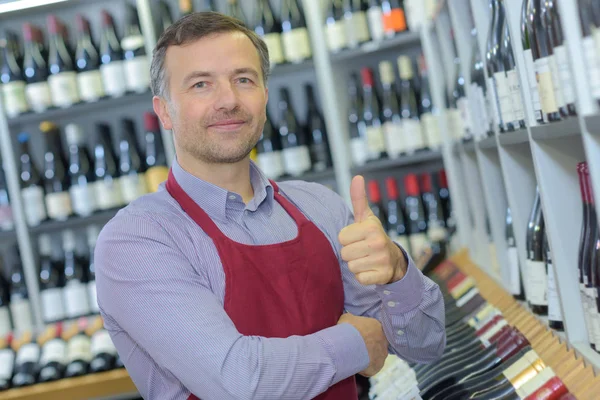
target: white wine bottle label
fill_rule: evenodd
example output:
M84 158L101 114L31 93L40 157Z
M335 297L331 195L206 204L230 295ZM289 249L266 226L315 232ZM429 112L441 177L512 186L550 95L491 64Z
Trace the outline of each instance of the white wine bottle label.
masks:
M361 166L365 164L369 159L370 154L369 154L366 141L363 137L359 137L357 138L352 138L350 142L351 151L353 163L354 166Z
M51 288L40 291L42 306L42 310L44 322L49 323L58 321L63 320L66 316L65 308L63 301L63 295L62 288Z
M67 345L64 340L57 338L54 339L52 339L45 343L42 349L39 365L44 366L51 362L56 362L66 366Z
M97 299L97 293L96 284L95 280L93 280L89 282L88 281L87 286L89 298L89 304L91 309L93 313L97 314L100 313L100 310Z
M596 313L595 308L590 297L587 292L582 295L583 301L584 306L584 310L586 315L586 325L588 329L588 334L590 343L598 344L600 342L597 342L600 333L597 326L594 321Z
M115 97L123 96L127 90L127 84L123 62L121 61L114 61L100 66L100 70L104 87L104 91L108 96Z
M276 32L264 35L262 38L266 44L269 51L269 55L270 61L272 65L284 63L285 60L280 33Z
M90 309L88 299L89 299L89 295L87 291L87 287L81 282L77 280L70 280L65 286L63 290L64 296L64 300L67 316L73 318L86 315L90 313Z
M7 306L2 306L4 307L0 307L0 337L6 337L7 334L13 330L12 323L11 323L9 307Z
M15 360L15 355L13 350L9 348L5 348L0 350L0 379L7 381L11 379L13 375L14 364Z
M56 193L49 193L45 195L46 206L49 218L56 220L66 220L72 213L72 206L70 197L69 192L58 192Z
M307 146L300 146L296 147L290 148L283 150L283 157L284 161L285 169L287 173L293 176L298 176L303 174L311 169L311 163L309 150Z
M473 130L473 126L472 121L471 114L468 101L466 97L462 97L457 100L457 108L460 114L460 117L463 122L464 131L464 135L471 134Z
M367 144L368 148L371 153L379 155L381 153L385 151L385 141L382 127L379 125L375 126L367 126L366 131Z
M146 180L144 174L134 173L122 176L119 179L123 201L127 204L148 193L148 190L146 184Z
M47 218L47 216L43 189L39 186L29 186L29 187L22 189L21 192L26 219L29 226L38 226L41 222Z
M516 295L521 294L521 284L518 253L516 247L510 246L512 247L508 247L509 277L510 275L510 288L511 294Z
M355 29L354 15L351 13L345 13L343 21L345 35L346 37L346 44L350 49L358 47L360 41L358 36L358 32Z
M169 169L165 166L156 166L148 169L145 174L147 187L149 192L152 193L157 191L159 186L162 182L166 181L168 177Z
M40 358L40 346L36 343L26 343L21 346L18 351L15 364L18 365L22 365L29 362L37 364Z
M430 240L434 242L440 242L446 239L447 235L447 230L443 225L441 221L430 221L429 224L427 234Z
M150 83L150 69L147 56L139 56L129 60L124 61L125 78L127 83L127 89L133 92L144 93L149 89Z
M421 115L421 127L424 138L427 146L432 149L437 149L441 147L442 141L440 134L437 117L428 112Z
M277 179L285 173L285 168L283 159L280 151L272 151L274 152L262 153L258 154L257 158L257 162L260 168L268 179Z
M409 236L409 240L411 249L411 255L413 259L419 256L424 249L428 246L428 239L426 233L414 233Z
M390 158L395 158L400 156L404 152L405 148L402 126L401 122L395 123L391 121L388 121L383 124L383 131L385 139L385 146L387 153Z
M527 271L529 291L528 294L530 296L529 300L532 305L541 306L547 305L547 275L544 262L539 261L527 260Z
M558 69L558 73L560 77L560 81L564 98L565 104L574 104L576 100L575 90L574 88L573 81L569 65L569 60L566 48L564 44L554 48L554 54L556 61Z
M45 111L52 106L52 98L49 85L47 81L43 81L45 82L31 83L26 85L25 90L26 98L28 103L33 111L40 113Z
M582 306L584 313L585 324L587 329L588 334L588 338L591 344L595 344L595 338L593 329L590 316L590 312L587 297L585 290L585 287L582 283L580 286L580 294L581 298Z
M77 74L74 72L60 72L62 73L50 75L48 81L54 106L64 108L68 107L79 102L80 101L77 80Z
M326 24L325 29L328 47L331 52L338 52L346 47L346 39L344 22L336 20L334 22Z
M524 55L527 77L528 82L530 91L532 98L532 104L535 118L538 121L542 120L543 117L540 97L538 89L534 62L531 50L529 49L524 51Z
M456 306L460 308L466 304L478 294L479 294L479 289L475 287L470 290L464 295L456 301Z
M81 72L77 74L78 84L80 96L81 100L87 102L93 102L98 100L104 96L104 88L101 74L99 70L92 70L94 71Z
M99 210L106 210L118 207L124 204L120 185L118 179L113 179L109 176L104 179L94 183L97 205Z
M509 86L508 81L506 75L504 71L494 73L494 79L496 86L496 92L498 97L498 101L500 106L500 113L501 119L505 125L510 122L514 121L511 99L511 95Z
M82 334L78 334L70 339L67 346L67 364L77 360L81 360L89 363L92 359L90 338Z
M117 351L111 339L108 330L102 329L93 334L91 341L91 353L93 357L99 354L104 353L116 356L117 355Z
M558 108L562 108L566 105L563 94L559 71L555 56L553 55L548 56L550 70L551 72L554 91L556 103Z
M419 120L405 118L402 122L402 127L405 139L406 147L407 152L414 151L420 149L424 147L424 141L423 136L421 130L421 125Z
M12 295L10 303L10 309L14 325L14 330L19 333L33 330L33 319L29 300L21 298L16 298Z
M351 27L354 31L359 43L365 42L370 40L370 36L367 18L366 14L362 11L352 13L352 20L353 26Z
M282 41L286 60L293 63L299 63L307 59L311 58L312 54L307 28L297 28L282 34Z
M2 93L4 106L5 107L6 115L10 118L15 117L22 113L29 111L29 106L26 99L25 90L26 85L24 81L16 81L0 84L0 89Z
M598 55L596 46L592 35L587 37L584 37L582 41L584 57L586 66L586 70L588 74L588 81L592 94L595 99L600 99L600 66L597 64L600 58Z
M595 336L595 343L600 343L600 315L597 308L595 301L596 300L594 297L594 304L595 306L594 311L595 311L591 317L591 322L593 326L593 327L592 331Z
M484 91L484 89L478 85L475 85L474 91L476 99L477 105L476 113L479 117L479 121L481 129L481 134L484 135L489 129L492 125L491 117L489 113L489 109Z
M367 16L368 20L369 30L371 37L374 41L379 41L383 39L385 35L385 31L383 23L383 13L381 7L376 6L370 7L367 11Z
M554 269L552 264L548 264L547 281L547 286L548 316L549 320L554 321L563 321L562 314L560 306L559 297L557 290L555 278Z
M76 215L84 217L92 215L96 209L96 205L94 187L94 183L87 183L82 185L76 184L72 185L69 189L69 191L71 198L73 210Z
M510 95L514 121L521 121L525 119L525 114L521 94L521 89L520 85L517 71L515 69L507 71L507 78L508 86L510 91Z
M556 102L554 89L552 76L550 68L550 61L547 56L534 61L534 65L536 74L536 78L541 102L542 110L544 114L549 114L558 112L558 107Z
M494 76L488 77L488 88L491 89L487 93L489 97L488 102L490 109L489 116L490 114L493 118L494 127L500 125L502 121L500 112L500 108L498 95L495 81Z

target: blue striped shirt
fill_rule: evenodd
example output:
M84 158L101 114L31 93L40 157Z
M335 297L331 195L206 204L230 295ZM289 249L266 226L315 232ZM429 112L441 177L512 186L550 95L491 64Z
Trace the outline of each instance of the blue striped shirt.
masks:
M141 197L119 212L102 230L95 250L97 294L105 324L128 371L143 397L150 400L187 399L191 391L202 400L251 399L311 399L334 384L365 369L370 361L361 334L350 324L340 324L306 336L271 338L240 335L224 310L225 276L217 251L212 241L181 208L165 189L163 184L158 192ZM345 309L355 315L374 317L381 321L390 344L390 351L409 361L430 362L442 354L445 344L443 299L439 288L410 262L405 276L399 281L388 285L364 286L359 283L340 256L341 246L336 238L343 227L353 222L352 212L339 195L319 184L300 181L280 183L280 191L324 232L340 261L345 295ZM174 162L173 173L179 184L198 205L203 208L227 237L243 244L262 245L287 241L296 236L297 228L293 220L274 199L272 186L259 169L252 163L250 175L255 197L245 205L240 196L194 177Z

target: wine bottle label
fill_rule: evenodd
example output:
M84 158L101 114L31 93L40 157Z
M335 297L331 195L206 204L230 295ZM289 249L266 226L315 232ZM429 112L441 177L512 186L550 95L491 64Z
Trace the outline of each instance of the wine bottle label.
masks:
M557 46L554 49L554 54L556 61L558 69L559 76L565 103L568 104L574 104L576 100L575 90L574 88L573 81L569 65L569 60L566 47L563 42L563 45Z
M15 354L9 347L4 349L0 350L0 380L9 380L12 378L15 358Z
M454 130L454 135L456 139L462 139L464 135L465 129L464 123L461 117L460 111L457 109L451 109L450 116L452 119L452 126L455 131Z
M148 193L146 184L146 180L144 174L132 173L120 177L119 182L124 202L127 204Z
M562 88L558 66L556 59L554 55L548 56L550 71L551 73L555 99L558 108L565 107L566 103L565 104Z
M74 318L86 315L90 313L90 309L88 300L89 296L85 284L77 280L70 280L65 286L63 290L64 300L67 316L70 318Z
M372 6L367 11L367 15L369 30L371 37L374 41L379 41L383 39L385 35L385 32L383 22L383 15L381 7L377 6Z
M517 71L515 69L507 71L507 78L508 86L510 91L510 95L514 121L521 121L525 119L524 107L523 106L521 94L521 89L520 85ZM517 128L518 126L514 127Z
M66 365L67 345L63 339L55 338L45 343L42 349L41 356L39 364L42 367L51 362L56 362L60 364Z
M28 299L19 298L15 298L15 296L11 296L10 309L14 326L14 330L20 333L33 330L33 319L31 311L30 303Z
M75 214L83 217L90 216L96 209L96 204L94 186L96 186L92 183L87 183L82 185L78 184L72 185L69 189L69 191L71 198L73 210Z
M478 294L479 294L479 290L475 287L470 290L464 295L456 301L456 306L459 308L465 305L466 304Z
M406 20L404 10L401 8L395 8L383 14L383 20L384 28L386 35L390 36L397 32L401 32L406 30Z
M511 294L516 295L521 295L521 284L518 253L516 247L512 246L509 247L507 252L509 265L510 287Z
M144 93L149 89L150 83L150 69L147 56L138 56L124 61L124 68L126 81L128 90L133 92Z
M0 85L6 114L10 118L15 117L22 113L29 111L29 106L26 99L25 90L25 81L13 81L6 83Z
M87 102L93 102L98 100L105 95L101 72L98 70L91 71L81 72L77 74L78 85L81 100Z
M98 209L106 210L118 207L124 204L119 182L119 178L106 177L102 180L96 181L94 185Z
M536 74L536 78L541 102L542 110L544 114L550 114L558 112L558 108L556 102L552 76L550 68L550 62L547 56L534 61L534 65Z
M14 221L13 217L12 208L8 201L8 196L2 196L0 192L0 230L8 231L14 229Z
M44 190L39 186L29 186L29 187L22 189L21 192L26 219L29 226L38 226L41 222L47 218L46 209L44 198Z
M352 158L354 166L362 166L367 162L369 158L369 154L367 148L366 140L361 137L356 138L352 138L350 143Z
M293 176L299 176L305 172L310 170L311 166L310 154L307 146L297 146L299 147L288 148L283 150L283 156L285 171L289 174Z
M267 153L262 153L258 154L257 159L257 163L259 167L263 172L267 178L272 179L276 179L283 175L285 171L283 159L280 151L275 151Z
M168 176L169 170L166 166L156 166L148 169L145 174L147 187L149 192L152 193L157 191L161 183L167 180Z
M93 334L91 341L91 352L92 356L96 356L102 353L104 353L116 356L117 355L117 351L111 339L108 330L102 329Z
M344 21L336 21L326 24L325 28L328 47L331 52L337 52L341 50L346 47L346 39Z
M588 81L592 94L595 99L600 99L600 68L598 64L599 58L593 36L583 37L582 43L584 58L588 75Z
M473 287L476 286L475 282L472 278L468 277L464 279L450 291L450 294L456 299L460 298L462 296L469 290Z
M406 118L402 120L402 127L404 135L406 147L406 151L411 152L425 147L424 140L421 130L421 126L420 121L414 119Z
M427 234L431 242L440 242L446 239L447 233L446 229L440 221L429 221Z
M485 341L489 341L499 332L505 327L509 324L508 323L505 319L501 319L501 320L488 330L480 336L480 340Z
M0 307L0 337L6 337L7 334L13 330L12 323L11 323L9 307L7 306L2 306L4 307Z
M544 262L538 261L528 260L527 263L528 289L529 287L528 295L530 296L529 300L532 305L541 306L547 305L547 276Z
M15 364L18 365L22 365L29 362L37 364L40 358L40 346L36 343L26 343L21 346L18 351Z
M502 122L500 111L499 99L497 91L497 87L495 82L494 75L488 78L488 104L490 109L489 113L493 118L493 122L495 126L501 126Z
M72 213L72 206L70 197L69 192L57 192L55 193L49 193L45 195L46 206L49 218L57 220L66 220Z
M592 325L592 330L594 337L594 342L596 343L600 343L600 315L597 308L596 303L594 298L594 304L593 315L590 316L590 322Z
M432 114L428 112L421 115L421 124L422 132L425 138L426 145L432 149L437 149L441 147L442 143L437 117Z
M548 319L551 321L563 321L562 316L558 294L555 280L554 269L552 264L548 263L547 283L547 287L548 309Z
M366 131L367 145L370 152L377 155L377 156L381 153L385 151L385 141L382 127L379 125L374 126L367 126Z
M47 81L43 81L45 82L31 83L26 85L25 89L25 93L27 101L33 111L40 113L45 111L52 106L52 98L49 86Z
M100 310L97 299L97 293L96 284L95 280L93 280L89 282L88 281L87 286L89 298L89 304L91 309L93 313L97 314L100 313Z
M125 94L127 90L127 82L125 76L124 66L122 61L115 61L99 66L106 95L113 97L119 97Z
M312 162L312 167L313 171L321 172L326 170L328 166L329 152L326 143L321 142L319 143L314 143L310 145L310 155Z
M554 376L541 386L533 393L526 398L526 400L550 400L562 396L568 392L568 389L564 385L562 381L556 376Z
M464 131L464 135L472 134L473 128L470 109L469 110L469 105L468 101L466 97L462 97L457 100L457 108L460 114L460 117L463 122Z
M494 73L494 79L496 86L496 91L500 108L500 115L501 119L505 125L515 120L513 114L510 89L506 75L504 71Z
M540 96L538 90L535 69L534 62L531 50L524 50L524 55L527 77L528 82L532 99L532 103L534 114L536 121L541 121L543 117L542 112Z
M385 148L389 157L394 158L399 157L403 153L405 149L403 133L402 126L401 122L396 123L391 121L388 121L383 124L383 131L385 139Z
M581 297L582 305L584 313L585 324L588 332L588 338L591 344L596 344L596 339L593 328L592 324L588 298L587 294L585 292L585 288L581 288Z
M519 388L518 388L516 392L520 399L524 399L531 395L547 382L551 379L556 376L554 372L550 367L546 367L546 368L526 382Z
M515 378L521 374L521 372L531 367L529 359L525 356L524 356L504 370L503 374L506 378L506 379L512 383Z
M286 60L292 63L299 63L312 57L312 53L307 28L295 28L288 32L285 32L281 35L282 39L284 52Z
M280 64L285 62L285 60L280 33L275 32L264 35L262 38L266 44L268 48L270 61L272 65Z
M66 316L65 309L63 301L63 293L61 288L49 288L41 291L42 310L44 322L49 323L58 321L63 320Z
M359 11L352 13L352 26L350 27L353 31L356 38L359 43L365 42L370 40L370 35L369 31L367 18L366 14L362 11Z
M424 249L428 246L428 239L426 233L414 233L409 236L409 240L412 253L411 254L413 259L419 256Z
M79 360L89 363L92 359L90 338L82 334L78 334L70 339L67 346L67 362L70 363Z
M472 84L473 92L475 99L476 104L475 113L475 118L478 118L478 122L481 130L480 132L483 136L489 130L492 125L491 118L489 114L489 109L484 91L482 87L477 84Z
M58 74L53 74L48 77L48 82L54 106L65 108L70 106L80 101L77 83L77 73L70 71L72 72L62 72Z

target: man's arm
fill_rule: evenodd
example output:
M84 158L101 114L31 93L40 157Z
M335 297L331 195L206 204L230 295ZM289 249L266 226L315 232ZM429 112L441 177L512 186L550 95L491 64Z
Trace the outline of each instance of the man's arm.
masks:
M190 240L187 236L173 237L156 220L149 217L122 212L102 230L96 249L96 277L100 306L157 364L171 372L189 390L199 398L218 399L252 399L313 398L330 386L366 368L369 364L369 356L362 337L358 330L348 324L340 324L307 336L294 336L283 339L241 335L225 312L221 303L212 292L208 281L201 271L196 270L178 248L177 242Z

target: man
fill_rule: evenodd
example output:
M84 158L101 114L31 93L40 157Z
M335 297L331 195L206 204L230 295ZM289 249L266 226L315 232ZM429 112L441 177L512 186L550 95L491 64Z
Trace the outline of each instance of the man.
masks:
M102 231L96 249L98 300L109 332L135 384L145 399L322 399L337 400L356 399L355 373L371 376L380 370L389 350L410 361L429 362L441 356L445 343L443 299L438 287L419 272L403 251L385 235L383 228L368 206L362 176L354 179L351 189L355 220L340 196L320 185L298 181L278 184L268 181L248 157L263 129L267 99L268 51L262 40L235 20L216 13L198 13L184 17L165 31L156 46L151 67L154 109L165 128L173 131L177 156L166 184L156 193L142 197L119 212Z

